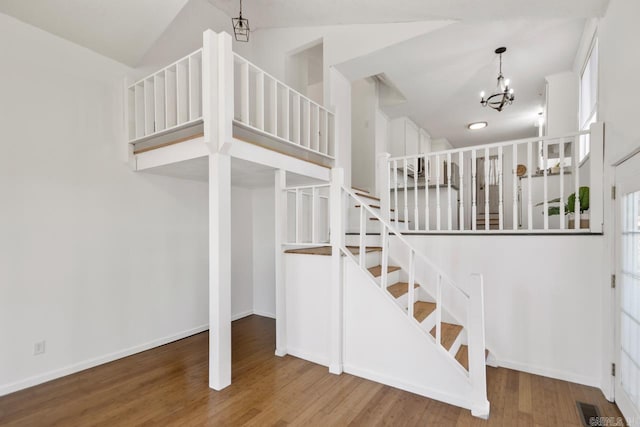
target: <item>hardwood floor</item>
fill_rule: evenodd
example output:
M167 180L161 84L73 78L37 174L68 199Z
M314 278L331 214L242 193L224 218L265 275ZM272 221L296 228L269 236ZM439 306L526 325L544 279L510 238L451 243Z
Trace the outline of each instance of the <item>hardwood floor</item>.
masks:
M473 418L468 411L346 374L338 376L329 374L327 368L289 356L282 358L274 356L275 324L274 320L252 315L233 323L233 384L219 393L207 387L208 335L204 333L123 359L0 398L0 425L22 426L153 425L244 425L253 426L276 425L340 425L535 426L581 425L576 407L575 400L596 404L600 409L602 416L621 416L616 406L606 401L598 389L505 369L488 368L488 386L492 417L487 421Z

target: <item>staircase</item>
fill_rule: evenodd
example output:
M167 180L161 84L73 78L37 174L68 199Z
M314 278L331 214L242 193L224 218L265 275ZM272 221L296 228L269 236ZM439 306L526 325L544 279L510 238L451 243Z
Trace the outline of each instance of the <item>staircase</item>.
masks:
M441 322L441 333L442 345L457 362L467 371L469 367L466 331L464 327L450 316L445 315L450 322ZM436 306L435 299L426 288L421 287L419 283L414 283L415 300L413 306L413 316L425 332L436 338ZM397 305L405 311L408 311L409 297L408 272L395 265L387 265L388 276L386 290L394 298ZM365 260L367 270L376 283L380 284L383 269L382 262L382 246L365 246L366 253ZM358 218L358 212L363 204L376 212L380 212L380 199L371 195L367 191L353 188L354 193L365 203L355 203L350 206L350 218ZM347 236L347 247L353 256L357 257L360 252L353 232ZM368 221L379 221L378 218L368 216ZM370 236L369 241L379 238L378 236ZM351 231L356 228L350 221ZM486 356L489 350L485 350Z
M434 265L414 250L399 232L406 224L396 224L391 218L385 219L383 213L385 202L363 190L342 188L348 199L348 221L343 249L344 255L351 258L369 278L372 284L384 290L388 296L406 315L409 323L414 322L423 332L425 338L442 350L441 354L464 373L472 384L476 394L477 408L486 405L486 414L476 409L475 415L488 417L488 402L486 398L486 359L489 353L484 346L484 321L482 289L482 281L468 293L460 288ZM435 273L437 283L429 283L422 271L430 267ZM450 300L446 305L443 299L443 291L458 298L457 310ZM394 258L398 254L397 243L409 251L408 259ZM394 237L395 253L390 250L390 236ZM468 311L461 310L460 306L469 307Z

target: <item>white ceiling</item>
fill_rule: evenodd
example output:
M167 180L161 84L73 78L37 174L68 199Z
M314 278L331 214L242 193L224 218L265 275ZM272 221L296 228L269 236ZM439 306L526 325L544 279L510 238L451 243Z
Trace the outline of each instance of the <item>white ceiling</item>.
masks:
M274 175L275 169L271 167L235 158L231 159L231 177L232 185L247 188L261 188L273 186L275 181ZM203 182L208 182L208 157L201 157L193 159L161 166L142 171L150 174L170 176L176 178L195 180ZM310 185L319 183L315 179L293 173L287 173L287 186L293 186Z
M544 81L545 76L571 69L584 27L584 19L517 20L453 24L437 31L392 46L342 64L338 68L352 80L381 73L385 74L407 99L407 103L385 108L386 112L392 117L407 115L428 131L434 138L445 137L456 147L534 136L538 133L533 124L543 103ZM481 106L479 94L483 90L494 93L498 69L498 57L493 51L501 45L509 49L503 57L503 70L506 77L511 78L516 98L514 104L499 112ZM465 125L477 121L487 121L490 125L482 131L470 132Z
M266 0L244 0L243 5L243 15L250 20L251 28L293 27L323 25L404 22L452 19L466 21L491 20L499 19L504 20L526 17L533 18L582 18L602 16L609 0L428 0ZM238 16L239 0L208 0L215 6L221 9L231 16Z
M188 0L0 0L0 12L14 17L24 22L35 26L130 66L134 66L150 48L179 12Z

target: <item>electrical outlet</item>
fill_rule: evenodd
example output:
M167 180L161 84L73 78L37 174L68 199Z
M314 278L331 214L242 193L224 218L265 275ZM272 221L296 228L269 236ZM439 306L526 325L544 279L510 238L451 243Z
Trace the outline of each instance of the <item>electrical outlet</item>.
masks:
M39 341L41 342L36 342L34 345L34 355L40 355L45 353L45 341Z

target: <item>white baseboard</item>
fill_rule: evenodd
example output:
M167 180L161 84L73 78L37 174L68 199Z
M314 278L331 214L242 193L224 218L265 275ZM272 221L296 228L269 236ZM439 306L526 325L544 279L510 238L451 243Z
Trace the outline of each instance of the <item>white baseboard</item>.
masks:
M399 379L383 375L364 369L359 368L345 363L344 368L344 372L350 374L373 381L423 396L429 398L453 405L475 411L476 410L470 402L457 396L452 395L420 385L407 383Z
M125 349L115 352L89 359L57 369L23 379L12 383L0 385L0 396L1 396L43 383L75 373L141 352L160 346L200 333L209 329L209 325L206 324L184 331Z
M590 377L563 371L530 365L528 364L498 359L496 357L495 361L499 367L507 368L532 374L551 378L566 381L598 388L601 388L601 382L600 378Z
M289 347L287 347L287 354L296 357L324 366L329 367L330 363L328 358L323 356L314 354L301 350Z
M266 317L274 319L276 318L276 315L273 313L268 312L259 310L253 310L252 314L264 317Z
M253 310L248 310L243 312L242 312L232 315L231 320L234 321L254 314Z

